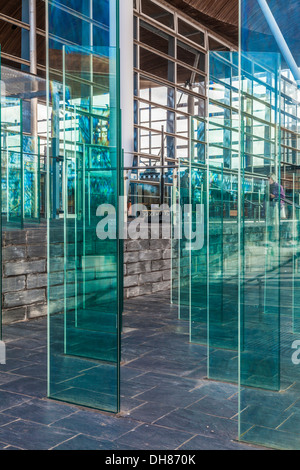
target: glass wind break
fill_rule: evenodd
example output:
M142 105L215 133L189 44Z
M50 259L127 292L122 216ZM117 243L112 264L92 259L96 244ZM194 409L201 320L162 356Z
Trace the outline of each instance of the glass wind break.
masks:
M244 300L242 304L240 338L245 340L240 352L240 406L239 423L241 440L282 449L299 449L300 444L299 385L300 381L299 356L299 270L298 266L299 246L299 88L299 42L297 25L299 21L299 4L293 0L282 2L259 0L241 0L241 33L240 40L241 62L246 64L244 68L254 73L255 79L251 90L256 100L252 105L255 121L253 141L246 137L242 150L242 156L247 159L248 147L252 146L253 160L260 177L255 179L256 187L265 193L262 209L266 227L262 233L258 228L261 220L255 223L255 239L251 235L250 227L244 220L243 259L243 274L242 281ZM241 70L241 85L244 107L247 90L247 78ZM256 287L251 289L249 282L255 264ZM257 123L261 123L262 119L266 122L262 133ZM271 162L268 175L264 170L268 165L266 161ZM246 185L249 177L245 173L244 180ZM248 130L248 121L244 118L244 124Z
M118 1L105 2L106 8L102 10L103 2L93 2L93 8L84 1L76 3L76 11L67 10L61 2L48 2L49 28L49 84L50 98L48 111L51 116L50 156L48 170L48 182L51 190L48 194L48 257L49 283L48 287L49 325L48 355L49 359L48 393L51 398L118 413L120 405L119 381L120 351L119 323L121 303L122 252L118 237L118 217L114 217L115 229L109 238L98 229L110 206L118 213L118 197L121 193L121 168L118 57L117 36L118 12Z

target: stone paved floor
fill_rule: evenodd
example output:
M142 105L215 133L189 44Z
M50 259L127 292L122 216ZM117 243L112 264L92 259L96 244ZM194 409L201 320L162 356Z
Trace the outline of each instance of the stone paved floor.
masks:
M17 449L106 450L176 450L212 450L247 450L255 448L234 441L237 436L237 387L229 384L210 382L206 380L206 347L189 344L187 324L177 320L177 308L169 305L169 297L167 293L126 301L123 322L121 382L121 412L119 417L60 403L46 399L46 320L42 319L5 327L4 338L7 343L7 364L0 367L0 449L7 450Z

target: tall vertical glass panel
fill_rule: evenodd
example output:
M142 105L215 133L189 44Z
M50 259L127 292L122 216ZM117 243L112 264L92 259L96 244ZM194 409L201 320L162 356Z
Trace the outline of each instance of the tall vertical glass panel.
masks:
M207 220L207 169L205 159L205 153L201 150L205 132L205 121L198 117L191 117L188 124L189 144L186 157L179 160L178 172L177 201L177 208L174 227L174 235L176 239L174 245L172 262L173 282L172 292L173 296L173 301L178 303L179 319L189 322L190 341L194 343L207 344L207 236L206 232Z
M112 412L119 412L120 327L122 259L122 247L119 238L119 196L121 192L121 160L119 86L118 15L118 0L65 2L48 0L47 4L48 22L48 39L49 135L48 144L50 152L48 166L48 335L48 394L51 398Z
M187 154L185 158L179 160L178 171L178 190L179 195L178 199L179 211L178 223L181 236L177 242L178 250L178 258L177 262L178 276L178 319L185 321L189 321L190 313L190 290L191 286L190 263L191 259L190 256L191 252L189 246L189 242L188 238L189 234L189 220L186 219L190 214L189 209L187 212L190 202L190 191L191 183L189 155Z
M209 61L210 80L209 91L208 158L208 198L207 203L208 221L207 225L209 252L208 273L208 378L233 382L238 382L238 271L239 262L238 241L239 227L238 223L239 215L238 199L239 195L239 168L238 147L239 141L238 124L238 54L233 52L210 52Z
M241 254L240 351L240 404L239 423L241 440L277 448L300 449L300 417L298 404L300 387L299 350L300 339L297 325L298 291L299 210L298 141L299 123L297 82L299 78L299 47L298 27L292 27L299 22L300 12L298 2L291 0L280 2L273 0L241 0L240 82L241 86L241 141L242 181L244 188L241 195L242 221ZM246 208L247 192L252 183L256 196L252 202L259 203L258 220L251 227ZM249 100L250 89L253 97ZM249 81L250 73L254 79Z
M22 134L23 130L22 109L22 101L17 98L12 98L3 96L1 99L1 201L2 223L2 228L13 228L17 229L22 227L24 218L24 168L23 141Z
M191 245L190 258L190 339L191 343L207 344L207 168L206 153L203 147L203 143L206 139L206 123L199 117L191 117L190 122L190 211L191 216L190 225L190 237L193 241Z

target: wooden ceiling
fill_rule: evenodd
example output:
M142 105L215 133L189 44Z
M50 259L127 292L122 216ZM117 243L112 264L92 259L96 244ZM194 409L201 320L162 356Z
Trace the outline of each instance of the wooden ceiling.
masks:
M1 50L4 55L1 60L2 64L6 64L15 68L21 68L16 61L7 59L7 55L14 57L21 58L22 29L21 26L23 18L22 17L22 0L0 0L0 38ZM45 2L42 0L36 0L37 14L37 28L41 31L45 31ZM37 46L38 62L40 66L45 66L45 39L42 34L37 34ZM8 20L9 16L12 20ZM15 24L12 23L15 19Z
M212 30L236 45L238 44L238 34L239 12L239 0L165 0L166 2L182 11L189 16L203 24Z
M198 21L236 45L238 44L238 0L163 0L182 11L189 16ZM21 57L21 29L18 22L22 20L22 0L0 0L0 14L3 15L0 19L0 38L1 48L3 52L12 56ZM41 30L45 30L45 2L42 0L37 0L37 27ZM43 66L45 65L45 41L43 36L39 34L37 38L38 58L38 63ZM16 25L6 21L6 17L12 17L17 21ZM6 63L10 65L9 61L2 59L2 63Z

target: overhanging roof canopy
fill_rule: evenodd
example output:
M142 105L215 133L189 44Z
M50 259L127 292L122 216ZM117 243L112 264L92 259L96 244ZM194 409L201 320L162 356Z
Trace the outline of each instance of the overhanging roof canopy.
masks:
M239 0L165 0L171 5L176 7L192 18L203 24L212 30L236 45L238 45L238 34L239 12Z

